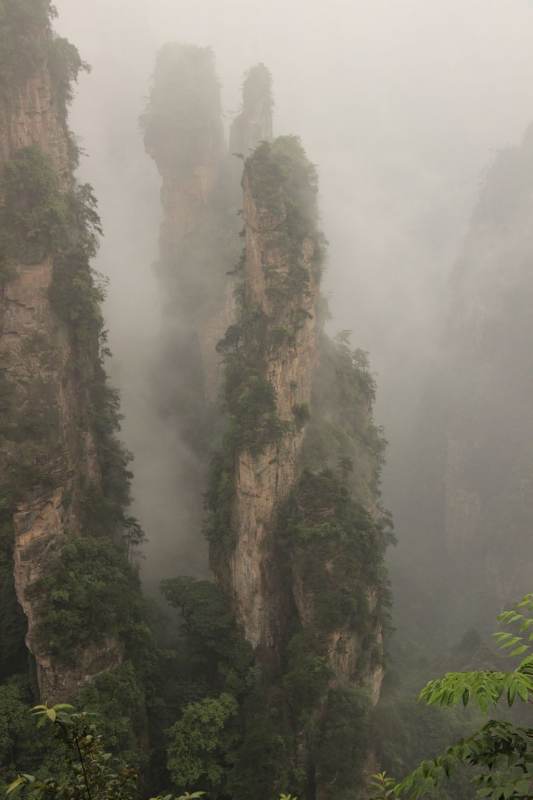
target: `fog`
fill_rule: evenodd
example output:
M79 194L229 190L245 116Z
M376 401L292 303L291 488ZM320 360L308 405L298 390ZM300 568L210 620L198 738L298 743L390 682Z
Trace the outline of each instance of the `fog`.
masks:
M405 453L417 429L417 415L428 373L439 363L441 322L448 311L449 276L458 257L483 176L499 150L519 142L533 115L533 2L525 0L327 0L272 0L268 3L255 0L149 0L58 0L58 31L75 43L93 71L81 78L70 121L86 153L79 174L94 185L106 234L96 266L111 279L105 312L114 356L110 372L123 397L124 439L135 455L135 509L149 536L146 571L150 575L205 570L205 547L176 546L180 509L187 499L178 497L169 465L177 446L153 411L153 388L148 380L160 323L160 291L151 265L157 257L160 179L152 162L145 154L138 119L143 110L157 49L168 40L213 46L227 121L237 112L243 72L260 60L272 71L275 99L275 133L298 133L320 176L323 228L330 243L325 289L330 299L333 328L352 330L354 344L369 351L378 384L377 415L390 443L384 485L385 503L395 515L400 548L413 545L402 519L406 488Z

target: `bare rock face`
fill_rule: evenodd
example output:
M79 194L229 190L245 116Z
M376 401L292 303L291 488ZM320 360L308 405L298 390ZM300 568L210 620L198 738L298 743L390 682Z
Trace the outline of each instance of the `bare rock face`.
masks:
M18 149L37 144L44 152L49 154L63 180L71 181L68 152L68 141L59 111L56 103L49 73L44 64L41 69L14 91L9 103L0 103L0 161L5 164Z
M56 661L46 650L35 631L38 626L41 603L46 605L46 597L36 602L31 595L31 589L46 573L47 566L53 559L58 549L68 537L69 532L75 531L77 520L65 498L63 489L58 489L52 496L39 498L32 503L19 507L14 520L15 528L14 571L17 596L27 619L28 626L26 640L28 649L35 659L40 695L44 702L55 703L72 698L83 685L89 682L97 675L120 665L123 658L123 648L115 638L107 638L103 641L80 650L76 655L75 666L58 665Z
M224 408L229 422L221 452L215 456L208 500L210 515L207 526L212 568L231 603L237 621L266 677L263 696L272 698L278 720L288 714L293 738L287 745L286 768L300 774L300 791L311 797L330 798L330 771L338 767L320 762L321 736L339 728L341 714L347 714L347 737L354 743L362 733L362 715L379 700L383 673L384 586L383 555L387 540L379 498L379 473L383 443L372 417L374 386L364 355L324 336L320 316L321 301L319 288L324 242L318 229L316 174L296 137L281 137L271 143L263 141L245 163L243 182L244 252L237 278L235 319L218 348L224 360ZM345 781L362 783L364 768L370 763L366 756ZM316 683L309 693L309 674L316 675Z
M264 379L274 390L276 414L287 429L275 443L267 445L263 452L257 454L247 450L238 454L236 465L236 491L234 511L236 543L230 562L231 582L238 618L242 625L247 639L256 647L262 647L267 651L278 646L272 625L280 626L276 613L272 614L268 569L275 569L268 541L275 527L277 509L292 490L299 473L299 460L305 431L294 426L294 407L310 405L313 373L318 358L316 305L318 296L318 286L313 274L314 242L309 238L304 238L297 253L291 252L291 242L280 237L277 231L286 224L287 210L283 203L276 214L264 207L260 198L254 192L249 171L244 174L244 216L246 235L244 271L244 302L246 307L260 309L266 321L262 335L267 342L279 331L293 331L265 356ZM276 292L289 282L295 260L309 277L280 308Z

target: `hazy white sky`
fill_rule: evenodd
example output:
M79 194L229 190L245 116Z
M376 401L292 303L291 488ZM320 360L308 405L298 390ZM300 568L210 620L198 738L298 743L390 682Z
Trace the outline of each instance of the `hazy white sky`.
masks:
M523 0L260 0L59 0L59 28L75 42L94 69L90 77L83 77L71 120L90 155L83 171L96 185L109 238L113 238L113 209L107 209L107 182L118 181L126 203L138 201L126 181L133 176L148 180L150 165L143 157L137 124L157 48L169 38L214 46L227 115L237 110L242 71L261 59L273 71L276 100L276 131L299 133L321 176L324 227L331 242L330 286L344 284L333 303L342 327L353 327L357 337L381 359L379 338L388 336L372 318L375 311L403 299L405 323L410 325L420 318L425 324L426 285L448 268L482 172L496 150L517 141L533 115L533 2Z

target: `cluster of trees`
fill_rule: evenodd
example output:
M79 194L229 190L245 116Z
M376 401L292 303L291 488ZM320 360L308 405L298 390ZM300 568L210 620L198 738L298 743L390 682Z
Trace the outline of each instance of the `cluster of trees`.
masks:
M144 793L138 767L125 762L121 755L107 750L98 716L87 712L78 712L69 704L60 704L55 706L39 705L30 710L44 739L41 749L36 745L36 762L42 760L37 774L19 773L5 788L6 796L53 800L134 800ZM434 795L461 769L469 771L478 797L490 800L530 800L533 796L533 728L502 719L494 718L486 721L468 736L449 746L442 754L424 761L399 783L383 772L372 777L372 800L413 800ZM501 614L498 619L507 628L494 634L500 648L520 661L508 671L483 670L449 673L428 683L420 694L420 700L427 705L444 707L476 705L483 715L503 704L512 707L518 702L527 705L533 698L533 597L531 593L514 608ZM169 750L169 764L172 784L190 790L179 795L178 800L196 800L206 793L195 788L206 775L212 788L207 794L216 798L224 766L221 745L226 735L226 746L231 747L225 722L238 713L237 703L229 693L222 693L219 697L188 704L180 720L171 729L172 744ZM8 724L17 724L11 708L5 703L0 712L0 747L5 746L5 729ZM167 585L168 594L177 593L186 607L193 584ZM174 794L164 794L150 800L174 800ZM53 761L46 761L46 749L54 752ZM291 795L281 795L281 800L290 800ZM190 605L188 614L197 612Z

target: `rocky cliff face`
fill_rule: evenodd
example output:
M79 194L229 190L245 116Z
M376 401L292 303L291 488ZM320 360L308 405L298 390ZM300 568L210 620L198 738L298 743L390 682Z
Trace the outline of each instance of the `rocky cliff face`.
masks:
M51 34L49 3L35 0L32 10L8 4L4 22L10 35L0 51L5 81L0 99L0 380L2 391L2 418L0 424L0 517L3 577L16 592L18 607L13 602L1 621L2 648L21 653L17 639L25 628L26 648L34 660L40 697L50 703L72 696L83 683L120 663L123 649L113 629L102 627L91 643L81 644L74 633L70 653L60 652L44 633L44 625L67 624L58 619L74 599L54 596L54 582L66 544L85 535L90 521L89 498L113 505L117 517L105 534L119 537L121 513L109 488L109 463L105 458L111 451L120 459L123 454L113 437L113 415L104 396L108 392L100 358L101 319L98 309L99 291L93 281L88 261L95 248L94 229L99 226L89 188L76 186L73 177L75 150L66 122L66 105L70 96L70 84L82 66L75 47ZM25 666L9 659L3 665L7 673ZM116 480L127 480L121 464L116 464ZM17 47L26 46L23 65L17 59ZM109 423L106 433L98 428Z
M243 182L244 195L245 253L242 278L243 316L256 315L252 336L261 338L264 351L254 365L253 360L261 347L261 341L242 342L244 347L251 347L250 359L255 378L272 389L273 404L271 413L276 417L279 435L260 450L245 449L237 453L235 467L236 489L233 513L236 544L229 561L229 580L238 616L249 642L267 651L279 647L279 634L274 633L280 624L281 609L277 604L272 590L275 580L268 572L276 569L271 540L277 511L295 484L304 434L303 427L294 422L297 410L310 405L312 377L317 360L317 305L318 289L315 263L319 257L318 245L313 236L305 236L295 243L288 234L291 198L285 196L284 186L274 187L273 197L263 192L265 173L276 166L270 148L262 148L247 162Z
M382 561L386 542L385 519L379 505L379 474L383 444L372 420L373 385L364 357L342 341L330 342L322 332L319 284L325 243L317 227L316 174L295 137L284 137L259 145L246 163L243 177L245 244L238 283L236 320L217 347L225 360L225 411L230 419L222 451L214 457L208 501L210 510L208 529L213 570L230 599L238 621L268 679L263 690L283 717L291 709L292 744L287 743L286 761L307 776L299 783L299 791L309 797L329 797L329 776L349 754L323 756L324 742L338 723L341 706L351 720L344 731L353 759L345 784L359 782L368 754L364 734L364 707L377 703L383 674L383 624L386 595ZM316 683L308 693L301 686L315 668ZM335 790L342 795L346 787L340 779Z

